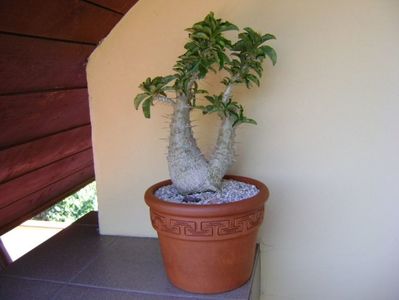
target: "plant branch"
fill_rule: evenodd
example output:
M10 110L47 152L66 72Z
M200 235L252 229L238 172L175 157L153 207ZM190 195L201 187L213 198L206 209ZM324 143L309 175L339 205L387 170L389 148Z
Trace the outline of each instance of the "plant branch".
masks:
M226 87L222 97L222 101L223 103L227 103L230 98L233 91L233 87L235 83L236 84L239 79L240 76L238 74L234 76L233 77L230 82Z
M226 87L222 97L222 101L223 103L227 103L229 99L231 96L233 88L233 83L229 83Z
M168 104L173 106L176 105L176 102L172 99L168 97L162 95L158 95L155 97L155 101L156 100L162 103Z
M192 93L192 89L194 84L195 84L198 79L198 74L196 73L195 72L188 83L187 88L188 86L188 98L189 102L192 98L195 98L195 93Z

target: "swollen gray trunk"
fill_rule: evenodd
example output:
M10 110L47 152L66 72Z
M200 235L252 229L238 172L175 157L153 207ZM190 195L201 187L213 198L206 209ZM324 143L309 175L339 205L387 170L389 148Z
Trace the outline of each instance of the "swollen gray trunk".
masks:
M233 141L235 133L231 120L227 118L223 120L219 133L216 146L209 163L205 158L198 146L194 137L190 121L190 113L191 107L187 104L185 99L182 97L176 101L170 127L170 133L168 153L169 174L174 185L182 194L188 194L207 191L215 191L220 188L223 177L233 161L234 156L233 149Z
M216 186L211 183L210 180L208 163L198 147L193 135L190 119L190 107L186 102L186 98L180 97L174 106L174 111L171 122L168 155L169 174L174 185L182 194L187 194L212 190L216 191Z
M220 187L223 178L227 171L234 162L234 146L235 128L231 125L233 124L232 120L226 117L222 122L217 140L215 149L209 161L209 170L211 178L211 182L216 186Z

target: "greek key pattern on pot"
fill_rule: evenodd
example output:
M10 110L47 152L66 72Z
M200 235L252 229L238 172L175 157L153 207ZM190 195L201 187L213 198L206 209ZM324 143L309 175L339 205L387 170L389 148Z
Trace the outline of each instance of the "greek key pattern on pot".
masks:
M261 223L263 219L264 209L261 208L248 214L222 218L224 219L200 220L185 220L180 218L168 217L153 211L151 213L151 219L153 227L158 231L160 231L177 236L198 237L207 237L218 236L223 237L233 235L239 235L257 228Z

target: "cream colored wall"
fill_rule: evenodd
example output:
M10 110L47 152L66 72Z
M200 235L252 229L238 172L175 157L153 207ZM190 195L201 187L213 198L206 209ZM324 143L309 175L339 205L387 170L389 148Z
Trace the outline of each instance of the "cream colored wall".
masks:
M165 157L168 120L162 117L171 111L162 105L154 107L152 120L147 120L133 108L133 97L138 91L137 85L148 76L168 74L185 41L184 29L211 11L243 27L248 25L264 33L273 32L278 38L273 44L279 55L278 64L273 69L268 63L261 89L239 90L248 112L260 125L243 127L238 138L238 161L231 172L260 179L269 186L272 194L260 239L262 244L262 298L269 300L399 300L399 157L399 54L399 2L395 0L299 1L259 0L243 1L235 0L203 1L187 0L141 0L123 19L92 55L88 67L88 74L97 184L98 188L101 234L154 236L142 195L146 187L168 176ZM215 119L197 131L202 146L208 149L212 143L212 136L207 136Z

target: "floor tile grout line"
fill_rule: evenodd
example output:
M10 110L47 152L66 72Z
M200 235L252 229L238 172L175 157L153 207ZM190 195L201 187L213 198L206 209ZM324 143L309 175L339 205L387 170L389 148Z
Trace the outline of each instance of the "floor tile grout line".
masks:
M69 286L70 287L76 287L98 289L100 290L121 292L130 293L153 296L165 296L178 298L185 299L194 299L215 300L227 299L222 297L210 297L209 295L201 298L197 298L205 295L197 294L193 294L179 295L174 293L170 293L164 292L163 293L147 291L125 288L121 288L105 286L83 283L73 282L76 278L90 266L101 254L101 253L92 258L76 275L74 275L68 282L64 282L63 286L58 289L51 300L56 300L62 291ZM129 238L124 236L112 236L112 240L106 246L107 248L111 248L117 243L118 237ZM231 300L240 300L243 298L228 298ZM152 239L157 239L152 237L141 237L139 238ZM78 225L83 225L81 224L75 224Z
M54 297L58 294L58 290L59 292L64 287L66 283L65 281L61 281L44 279L29 277L13 275L4 274L0 274L0 277L14 279L19 281L24 280L33 282L44 283L50 283L59 285L59 287L55 290L51 299L57 299L52 297Z
M60 292L67 287L77 287L90 288L102 290L115 291L120 292L133 293L145 295L166 296L174 297L179 298L193 298L204 297L204 295L198 294L178 295L171 293L166 293L148 292L140 290L131 289L125 288L120 288L101 286L90 284L75 283L70 281L61 281L28 277L14 275L10 275L0 274L0 277L13 278L11 279L21 280L19 279L25 280L39 282L59 284L61 286L55 292L51 299L56 300ZM222 297L215 297L209 298L209 295L205 295L204 300L214 300L227 299ZM240 300L240 298L233 297L235 298L228 298L231 300Z
M19 279L30 281L44 282L51 283L59 284L64 285L68 283L67 281L56 280L41 278L30 277L21 275L4 274L0 274L0 277L6 278Z
M58 296L59 294L60 296L61 291L64 290L67 285L68 287L68 283L64 283L66 284L63 284L60 288L56 290L54 294L51 298L51 300L56 300Z
M202 297L202 299L207 300L214 300L227 299L222 297L224 296L218 297L202 294L194 294L178 295L171 293L160 293L147 291L137 290L125 288L119 288L102 286L90 284L76 283L68 282L70 283L65 283L64 287L70 286L71 287L76 287L91 288L101 290L116 291L120 292L133 293L145 295L166 296L174 297L179 298L194 298L198 299L198 297ZM238 298L234 297L235 298L228 298L231 300L239 300L242 298Z
M64 286L62 287L58 290L56 292L52 298L52 299L56 300L58 298L56 298L59 294L65 287L66 286L75 284L72 281L75 279L93 263L101 254L102 253L99 253L96 255L85 264L75 275L71 277L68 281L64 282ZM116 242L116 238L113 237L111 241L106 246L106 247L110 247L111 246Z
M76 278L92 264L101 254L102 253L99 253L96 255L91 259L81 268L79 272L77 272L72 278L67 282L70 283ZM116 238L113 237L111 241L104 247L110 247L116 242Z

